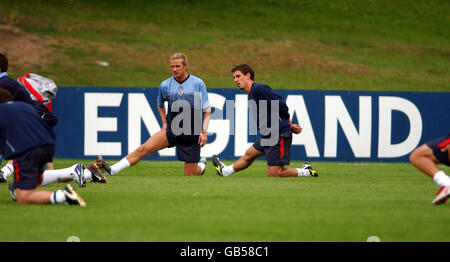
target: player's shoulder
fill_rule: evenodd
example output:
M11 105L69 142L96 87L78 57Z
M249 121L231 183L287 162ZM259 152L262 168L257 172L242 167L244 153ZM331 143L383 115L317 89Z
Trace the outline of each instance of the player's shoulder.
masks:
M32 107L29 104L22 101L7 101L9 102L1 103L0 102L0 107L3 108L16 110L23 109L27 109L27 107Z
M16 86L21 86L19 82L12 78L7 75L6 75L2 77L1 76L0 81L4 84Z
M174 77L170 77L162 81L160 85L168 85L171 81L173 78Z
M259 93L264 93L272 89L271 88L271 87L265 84L261 83L254 83L252 87L253 91Z
M175 81L174 77L172 77L174 76L170 77L164 80L160 83L160 88L168 88L171 84L174 80Z
M258 88L256 89L262 89L269 88L271 87L266 84L261 83L257 83L255 82L253 86L254 87Z
M192 82L196 84L203 84L204 86L204 81L200 78L194 75L190 74L190 76L189 77Z

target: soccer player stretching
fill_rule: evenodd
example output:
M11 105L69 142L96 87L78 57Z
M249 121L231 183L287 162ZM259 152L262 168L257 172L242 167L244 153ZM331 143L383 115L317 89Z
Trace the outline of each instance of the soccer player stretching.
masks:
M9 190L14 200L21 204L31 204L64 203L76 205L85 206L85 202L73 189L69 183L64 189L53 192L35 189L42 183L43 178L42 174L46 163L52 159L54 154L55 136L53 131L41 118L31 105L18 101L14 101L10 92L4 89L0 89L0 132L0 153L4 153L5 159L12 159L15 170L14 173L14 183L10 184ZM82 169L77 170L78 177L82 178Z
M302 168L296 168L284 167L289 164L290 156L290 148L292 141L292 133L298 134L303 130L299 125L291 123L287 105L269 86L254 82L255 73L249 65L243 64L232 69L233 77L234 81L239 88L247 93L250 101L252 100L256 102L256 116L258 123L258 130L261 136L245 153L241 158L231 165L227 166L222 163L216 155L213 156L213 162L218 176L229 176L235 172L245 169L251 165L256 158L265 155L268 164L267 173L268 177L286 177L309 176L317 177L318 173L310 164L305 163ZM272 102L273 101L280 106L277 108L271 108ZM266 132L270 125L270 133Z
M125 168L132 166L139 162L142 158L150 154L165 148L175 146L178 159L185 162L184 170L184 174L188 176L203 174L206 166L206 158L200 158L200 148L206 144L207 140L207 130L210 114L210 107L206 88L204 82L199 78L193 75L187 74L188 64L186 56L181 53L174 53L170 59L170 64L173 76L167 79L160 84L157 100L158 111L161 117L163 124L162 130L154 134L143 144L116 164L110 166L99 155L96 165L102 168L110 175L114 175ZM168 102L168 111L167 116L164 105L165 100ZM176 122L183 117L183 123L181 128L181 122ZM203 114L196 118L197 113ZM196 104L196 99L202 100ZM195 123L197 118L201 122ZM181 108L182 104L187 107Z
M420 146L413 151L410 156L410 162L418 169L433 179L437 183L440 188L437 192L435 198L431 203L436 205L444 203L450 196L450 179L443 171L438 168L437 164L442 163L450 167L450 133L449 135L435 139Z

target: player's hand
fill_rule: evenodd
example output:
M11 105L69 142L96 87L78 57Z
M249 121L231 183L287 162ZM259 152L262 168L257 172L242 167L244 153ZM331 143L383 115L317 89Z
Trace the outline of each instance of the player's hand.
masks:
M199 143L202 148L207 142L207 134L203 132L199 135L198 143L198 145Z
M302 127L300 125L296 124L291 124L291 129L294 134L300 134L302 130Z
M161 131L162 130L166 130L167 126L167 123L163 123Z
M442 151L440 152L447 152L448 154L448 158L450 162L450 144L448 144L440 150Z

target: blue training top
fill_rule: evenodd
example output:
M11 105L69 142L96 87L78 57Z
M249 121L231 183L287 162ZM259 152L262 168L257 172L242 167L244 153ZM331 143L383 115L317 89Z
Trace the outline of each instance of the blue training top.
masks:
M262 125L268 128L272 128L271 121L272 116L271 100L278 100L279 105L278 112L276 115L279 121L278 125L279 135L291 130L290 123L286 120L290 118L288 107L285 102L280 95L274 93L272 89L267 85L259 83L253 83L247 100L254 100L256 103L256 112L258 130L261 132L261 125ZM263 123L259 122L260 115L264 112L260 112L260 102L263 100L267 101L266 113L263 114L264 120L267 122ZM269 137L269 135L261 134L261 137Z
M55 145L55 133L41 118L32 106L26 103L18 101L13 102L0 103L0 149L3 153L3 157L6 159L14 159L14 158L30 149L40 146L51 145Z
M180 108L179 112L174 112L171 107L178 101L186 101L190 105L191 109L190 115L191 117L191 129L194 135L194 116L196 113L200 113L204 110L210 107L206 87L203 81L199 78L193 75L188 75L188 77L181 83L176 80L173 76L165 80L160 85L157 100L158 106L162 107L167 100L168 104L168 112L166 118L168 127L170 130L172 119L183 111ZM202 120L202 115L197 118ZM198 132L197 129L196 136ZM200 130L201 132L201 125Z

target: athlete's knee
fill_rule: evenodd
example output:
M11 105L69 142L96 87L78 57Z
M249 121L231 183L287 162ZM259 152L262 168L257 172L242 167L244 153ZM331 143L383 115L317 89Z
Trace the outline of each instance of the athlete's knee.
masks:
M413 151L410 155L409 157L409 161L413 164L417 163L421 159L425 157L426 158L428 158L429 152L431 150L428 146L424 144L425 145L420 146L414 150Z
M144 145L140 145L137 149L136 147L135 153L139 155L145 155L146 151L145 147Z
M254 158L254 154L251 148L247 149L243 157L243 160L250 162L254 161L255 157Z
M201 168L197 165L193 165L191 166L185 167L185 172L184 170L185 176L197 176L201 175Z
M140 145L135 151L135 152L139 157L140 159L150 154L151 152L152 154L151 149L151 147L147 146L149 145L144 144L142 145Z
M16 197L16 201L20 204L29 204L30 200L29 198L29 194L28 193L21 190L16 189L15 191Z
M271 168L269 169L268 170L268 174L267 172L268 177L283 177L285 172L284 168Z
M29 202L28 199L27 199L23 197L16 197L16 199L17 203L25 205L30 203Z
M417 149L416 149L410 154L409 158L409 162L411 162L413 164L417 161L418 157Z

